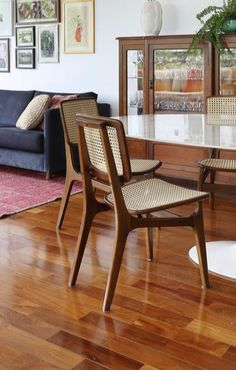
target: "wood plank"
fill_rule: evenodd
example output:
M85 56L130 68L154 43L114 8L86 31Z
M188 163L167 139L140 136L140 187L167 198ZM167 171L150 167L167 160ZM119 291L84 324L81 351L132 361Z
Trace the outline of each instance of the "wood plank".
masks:
M91 231L77 283L75 289L70 289L67 284L80 222L82 207L82 195L71 198L69 210L62 230L56 234L55 225L59 208L59 202L54 202L40 208L40 212L24 212L0 220L0 370L24 369L56 370L60 369L91 370L113 369L164 370L188 369L231 370L236 367L236 320L236 282L210 274L211 289L205 291L201 289L198 268L188 259L188 251L194 240L192 230L185 228L163 229L155 240L158 246L155 250L153 262L147 263L143 230L136 230L129 235L111 313L102 313L102 304L108 271L112 255L112 245L114 234L114 216L112 211L97 216ZM204 216L206 240L235 239L235 219L236 197L216 195L216 208L213 212L208 208L208 204L204 202ZM191 211L190 207L176 209L180 214Z
M88 341L65 332L62 331L48 339L50 342L55 344L63 348L69 349L69 350L82 356L85 356L90 359L97 363L105 366L110 367L115 370L124 370L122 369L131 370L136 370L143 366L141 362L134 359L128 358L127 356L121 355L117 349L110 350L104 347L99 346L92 343Z
M15 348L25 354L31 353L35 354L36 357L45 361L54 366L59 367L59 369L66 369L71 368L79 364L83 359L83 357L73 352L53 344L45 341L37 337L10 325L3 330L0 330L0 342L6 343L6 344Z

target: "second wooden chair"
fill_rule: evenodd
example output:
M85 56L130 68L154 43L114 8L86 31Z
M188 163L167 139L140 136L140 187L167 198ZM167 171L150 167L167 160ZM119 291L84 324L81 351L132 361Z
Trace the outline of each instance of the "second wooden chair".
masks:
M57 221L57 227L59 230L62 226L68 203L72 188L75 181L82 181L79 164L78 143L77 127L76 124L76 114L80 113L95 116L99 116L98 106L96 100L92 98L79 98L81 99L63 101L60 106L61 121L63 126L65 143L66 161L66 176L64 189ZM161 167L161 163L159 160L137 159L131 159L131 169L133 176L137 176L145 174L153 174L157 168ZM109 191L109 187L100 182L97 182L94 178L93 183L94 187L100 189ZM106 120L105 116L103 120Z

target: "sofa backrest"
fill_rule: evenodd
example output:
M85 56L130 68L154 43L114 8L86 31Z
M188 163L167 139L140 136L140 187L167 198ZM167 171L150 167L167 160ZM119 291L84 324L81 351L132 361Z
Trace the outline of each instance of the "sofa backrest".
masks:
M0 126L16 126L16 122L21 114L32 99L35 93L36 92L32 90L28 91L5 90L4 90L0 90Z
M90 97L95 99L96 101L98 95L96 93L92 92L76 93L77 92L69 93L54 92L40 91L35 91L35 96L43 94L47 94L51 97L55 95L62 95L62 96L78 94L78 97L84 98L86 97Z

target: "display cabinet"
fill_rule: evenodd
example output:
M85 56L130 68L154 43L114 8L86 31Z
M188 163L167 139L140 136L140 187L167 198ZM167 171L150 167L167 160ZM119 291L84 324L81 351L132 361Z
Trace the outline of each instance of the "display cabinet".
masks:
M215 67L213 64L215 79L215 95L221 95L236 96L236 34L229 34L224 36L224 42L225 48L222 49L220 53L215 52L214 61L215 59Z
M213 88L211 68L212 62L212 46L208 43L202 43L194 53L189 53L188 50L192 37L191 35L179 35L177 36L156 36L134 37L126 37L118 38L119 42L119 64L120 68L119 77L119 111L120 115L133 114L179 112L187 112L200 113L205 111L205 98L212 94Z

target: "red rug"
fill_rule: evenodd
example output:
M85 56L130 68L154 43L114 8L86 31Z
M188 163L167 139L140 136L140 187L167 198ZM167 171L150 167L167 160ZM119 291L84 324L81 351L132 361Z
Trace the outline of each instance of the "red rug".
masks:
M55 177L46 181L45 174L19 169L4 167L0 167L0 217L20 212L24 210L38 206L55 200L61 198L63 192L65 177ZM73 194L81 191L82 187L81 183L76 182L72 190Z

